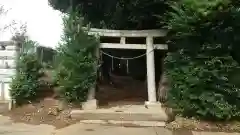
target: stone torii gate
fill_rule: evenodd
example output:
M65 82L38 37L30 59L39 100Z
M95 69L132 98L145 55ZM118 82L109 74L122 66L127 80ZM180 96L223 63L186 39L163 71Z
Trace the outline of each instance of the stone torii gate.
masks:
M163 37L165 37L167 33L166 31L161 29L155 30L117 30L97 29L94 28L89 30L89 35L96 35L102 37L107 37L120 38L120 39L119 43L100 43L100 48L122 49L145 49L146 51L147 74L147 85L148 97L148 101L145 102L145 105L149 107L152 105L161 105L157 100L156 88L155 75L155 69L154 50L156 49L161 50L165 50L169 49L167 44L154 44L154 38ZM95 88L91 89L89 93L88 100L84 103L83 104L83 109L96 109L97 107L97 101L95 98ZM127 38L145 38L146 40L146 44L127 44L126 41Z

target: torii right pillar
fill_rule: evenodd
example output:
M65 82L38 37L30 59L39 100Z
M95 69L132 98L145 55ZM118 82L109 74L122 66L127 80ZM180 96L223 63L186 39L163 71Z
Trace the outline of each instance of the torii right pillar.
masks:
M146 55L147 71L147 83L148 97L148 101L145 102L145 104L148 108L152 106L161 106L161 103L159 102L157 102L156 91L155 73L155 65L154 54L154 50L153 37L147 37L146 40Z

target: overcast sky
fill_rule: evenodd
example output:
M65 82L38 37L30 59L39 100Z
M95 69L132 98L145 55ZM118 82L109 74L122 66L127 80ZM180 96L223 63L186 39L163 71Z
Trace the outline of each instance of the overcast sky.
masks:
M62 23L61 16L60 12L52 9L48 4L48 0L0 0L0 5L3 5L5 9L9 10L6 16L0 18L0 27L2 27L6 24L7 24L13 20L14 20L19 24L18 26L25 23L27 24L27 33L29 37L33 40L38 41L41 45L50 47L55 48L60 40L60 38L62 31ZM5 40L9 40L12 36L13 31L12 33L9 29L5 32L0 34L0 39L1 41Z

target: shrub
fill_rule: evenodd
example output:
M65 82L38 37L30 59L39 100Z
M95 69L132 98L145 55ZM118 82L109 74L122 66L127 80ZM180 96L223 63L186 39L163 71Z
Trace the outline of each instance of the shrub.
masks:
M63 99L69 102L73 102L78 103L85 101L89 89L95 85L96 79L96 73L95 69L97 65L97 60L95 54L96 48L99 44L94 36L89 36L88 33L81 28L81 24L82 20L79 14L72 12L66 17L64 17L64 34L59 48L58 49L58 53L56 57L56 60L58 64L58 68L56 70L56 76L55 83L59 85L59 96Z
M41 85L40 81L39 80L42 75L41 71L42 67L40 62L38 60L37 55L33 52L31 50L35 45L36 43L30 40L28 41L26 40L23 45L23 48L20 54L20 56L18 60L17 61L17 72L15 77L14 77L10 86L10 91L11 97L15 100L17 105L20 105L34 101L37 99L38 91Z
M185 116L192 117L196 117L209 120L221 120L240 119L240 89L236 86L229 80L231 73L239 70L238 64L233 60L231 56L223 55L218 55L207 56L206 53L212 52L214 55L213 51L219 51L219 49L215 49L209 50L205 48L204 53L200 53L195 57L190 57L186 52L182 51L175 52L168 55L166 59L166 70L168 75L171 80L171 89L169 95L169 99L168 103L173 106L172 107L180 109L180 113Z
M238 59L238 55L236 55L236 46L239 44L239 34L234 30L239 29L239 23L240 13L238 9L239 3L233 1L219 0L205 0L201 1L197 0L183 0L175 2L170 2L170 9L166 15L166 24L171 34L169 47L173 47L166 59L166 70L171 81L172 87L169 93L169 105L179 109L182 115L190 117L196 117L211 120L221 120L240 119L240 89L233 74L239 73L239 65L234 59ZM232 56L236 56L233 60Z

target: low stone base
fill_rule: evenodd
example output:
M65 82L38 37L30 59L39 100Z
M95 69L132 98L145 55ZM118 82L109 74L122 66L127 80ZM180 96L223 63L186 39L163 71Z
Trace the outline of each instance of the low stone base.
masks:
M166 113L160 108L146 108L142 105L134 105L130 106L130 107L126 105L126 106L117 107L105 108L101 108L94 110L72 110L71 113L70 112L72 118L80 120L105 120L126 121L153 121L166 122L168 119Z
M6 112L12 109L13 107L13 103L10 101L1 101L0 99L0 113Z
M97 107L98 103L96 99L91 99L93 100L89 100L87 101L82 103L82 109L85 110L93 110L97 109Z
M167 124L163 121L124 121L108 120L81 120L80 123L89 124L96 124L111 125L121 126L130 127L163 127Z

